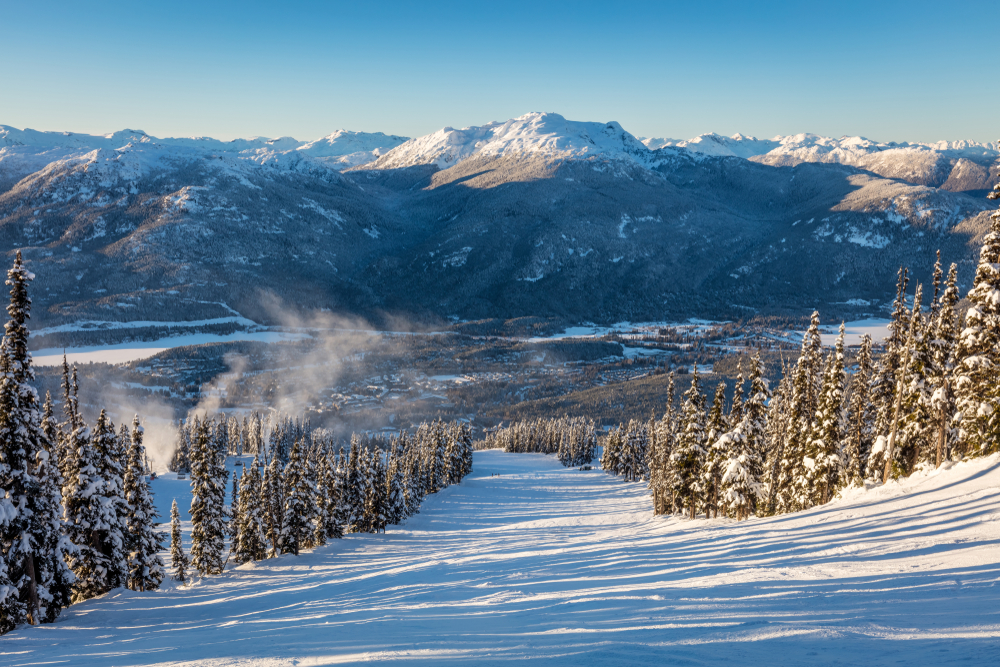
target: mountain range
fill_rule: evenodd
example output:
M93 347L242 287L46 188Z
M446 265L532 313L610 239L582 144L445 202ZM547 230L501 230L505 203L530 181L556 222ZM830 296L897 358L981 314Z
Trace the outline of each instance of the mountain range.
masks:
M995 143L900 144L802 134L765 140L709 134L684 141L636 138L617 123L572 122L555 113L531 113L505 122L439 131L417 139L342 130L315 141L255 138L224 142L208 138L159 139L131 129L100 136L0 128L0 250L21 249L36 275L35 318L46 327L81 320L199 320L240 314L263 322L274 316L271 304L356 314L386 324L398 317L481 319L544 316L576 321L650 320L696 316L723 318L802 311L817 307L837 316L879 312L891 297L897 267L908 264L925 281L938 249L968 283L992 207L983 194L1000 180L1000 151Z

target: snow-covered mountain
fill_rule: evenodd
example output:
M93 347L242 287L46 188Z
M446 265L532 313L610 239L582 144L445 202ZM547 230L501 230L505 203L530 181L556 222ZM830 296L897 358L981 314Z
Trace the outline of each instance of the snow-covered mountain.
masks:
M528 155L560 159L583 159L597 156L609 159L621 159L646 163L651 153L641 142L615 122L602 123L570 121L556 113L531 113L503 122L492 122L485 125L456 129L448 127L426 136L411 140L388 152L370 166L377 169L395 169L421 165L434 165L444 170L472 157L500 157L514 155Z
M281 162L295 164L304 158L322 162L326 168L340 170L373 161L387 151L407 141L407 137L342 130L311 142L303 142L290 137L277 138L255 137L224 142L208 137L155 138L140 130L123 130L105 135L92 135L67 132L46 132L0 125L0 178L19 177L59 161L120 161L125 154L131 156L125 160L140 170L153 168L162 158L172 162L207 159L221 153L231 161L245 160L259 164ZM109 153L97 156L93 151L117 151L120 155L112 157Z
M641 142L616 123L575 122L553 113L530 113L515 119L457 130L450 127L417 139L340 131L313 142L259 137L226 142L204 137L159 139L133 129L100 136L0 128L0 252L22 249L39 278L36 318L54 324L83 317L95 320L230 317L230 307L251 318L262 318L260 290L266 288L292 303L363 314L405 312L478 318L557 314L575 320L617 321L682 316L738 317L751 312L882 301L899 265L928 269L938 248L968 275L992 206L976 190L997 177L988 161L996 147L968 143L901 147L804 135L768 140L710 135L686 142Z
M652 150L668 147L682 148L705 155L739 157L776 166L793 166L803 163L834 163L854 166L886 177L897 178L913 183L960 191L988 189L1000 179L1000 144L995 142L945 141L930 143L916 143L876 142L860 136L833 138L807 133L775 137L767 141L740 134L730 137L709 133L687 140L663 139L645 139L642 143Z

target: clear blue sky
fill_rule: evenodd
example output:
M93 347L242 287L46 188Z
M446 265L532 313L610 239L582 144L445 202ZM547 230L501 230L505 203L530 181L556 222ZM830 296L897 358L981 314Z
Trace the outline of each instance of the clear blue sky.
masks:
M617 121L635 135L686 138L705 132L753 134L762 137L807 131L836 136L858 134L883 141L1000 138L1000 61L995 2L905 2L565 2L253 2L54 2L47 0L0 0L0 123L22 128L102 133L129 127L160 136L212 136L222 139L259 135L313 139L340 128L418 136L446 126L460 127L509 118L531 111L556 111L574 120Z

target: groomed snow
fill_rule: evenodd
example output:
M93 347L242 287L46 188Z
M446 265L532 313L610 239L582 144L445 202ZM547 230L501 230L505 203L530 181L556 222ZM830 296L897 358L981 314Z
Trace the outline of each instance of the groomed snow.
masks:
M1000 568L1000 459L994 456L863 492L810 511L741 523L652 517L645 489L599 472L564 469L551 457L490 452L475 453L475 472L462 483L427 499L420 514L384 535L354 535L309 553L246 565L186 587L141 594L121 590L67 609L56 624L20 629L0 639L4 665L234 665L260 667L349 664L375 660L420 664L498 664L527 659L567 665L668 664L817 665L835 664L988 665L1000 662L1000 619L997 614Z

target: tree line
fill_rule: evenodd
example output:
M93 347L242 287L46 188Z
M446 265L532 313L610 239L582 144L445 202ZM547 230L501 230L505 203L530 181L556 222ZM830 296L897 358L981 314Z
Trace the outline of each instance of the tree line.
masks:
M596 433L595 422L591 419L564 416L563 418L516 421L505 427L499 427L485 432L484 439L476 443L476 449L502 449L506 452L556 454L563 466L572 467L589 464L596 455L598 439Z
M191 506L192 542L190 554L183 552L179 510L174 500L171 515L171 563L173 579L187 581L190 568L202 575L221 574L229 558L241 564L321 546L350 532L378 533L418 512L424 498L460 481L472 471L472 437L468 423L438 421L421 424L411 436L403 432L390 438L388 448L366 447L361 436L353 434L349 451L335 451L332 435L304 428L292 443L286 462L282 460L281 437L270 438L271 445L256 453L242 475L233 472L231 505L224 504L228 473L226 466L229 419L193 419L189 453L193 497Z

